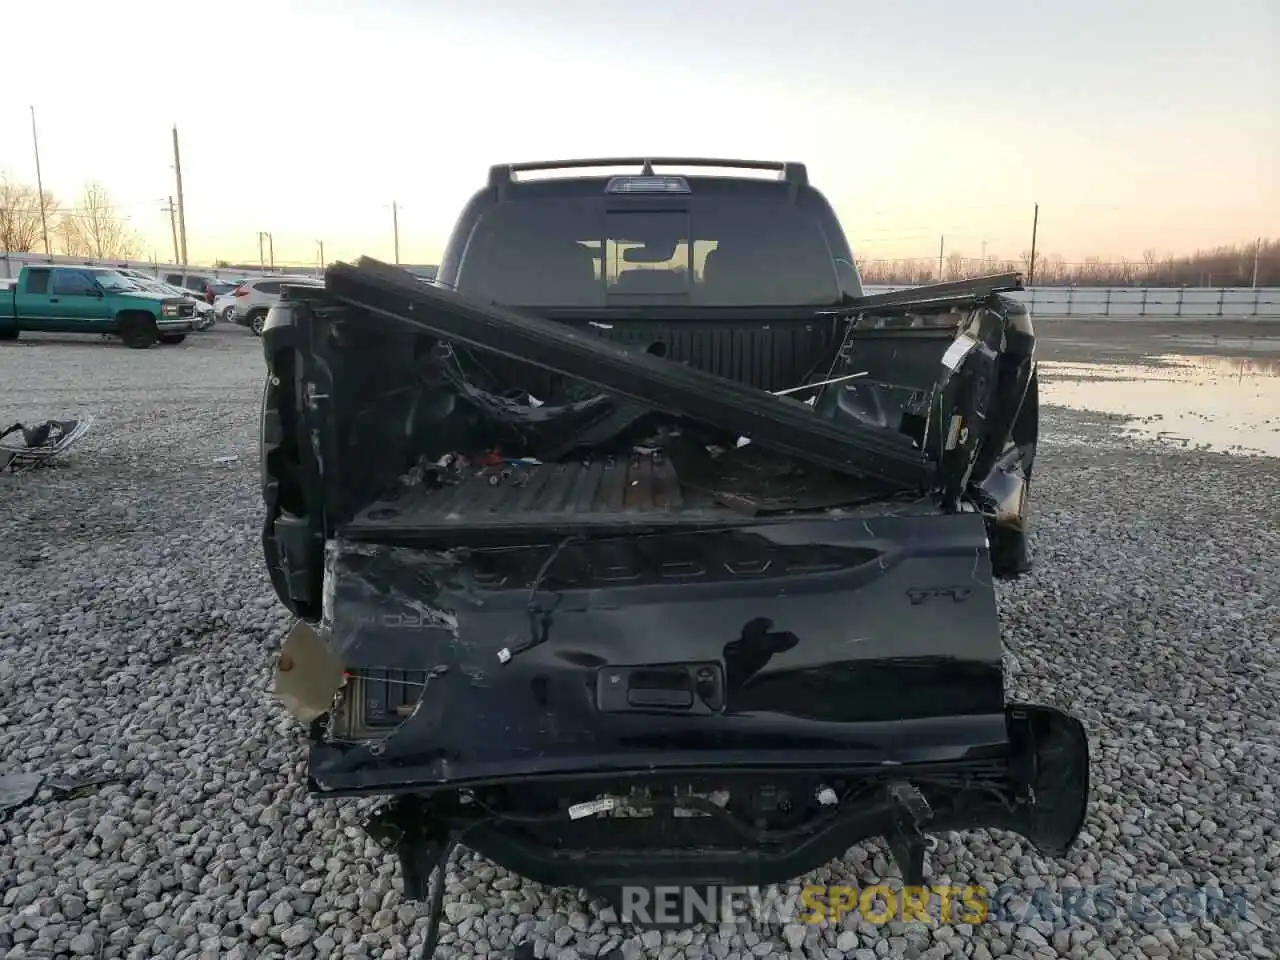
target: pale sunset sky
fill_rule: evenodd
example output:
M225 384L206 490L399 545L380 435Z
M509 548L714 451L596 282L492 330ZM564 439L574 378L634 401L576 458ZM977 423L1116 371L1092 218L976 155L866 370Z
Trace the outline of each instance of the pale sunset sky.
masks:
M1280 0L1075 0L1069 4L1004 0L865 2L854 0L649 0L637 3L396 0L44 1L8 0L1 18L0 174L35 185L29 105L36 108L44 185L70 208L86 180L101 181L144 240L144 255L166 260L173 254L164 199L175 191L170 128L179 128L191 260L258 260L257 231L272 232L277 263L314 264L320 239L328 259L392 255L392 201L398 201L402 262L436 263L454 216L494 162L645 153L800 160L833 203L859 256L936 256L940 233L948 251L1014 257L1029 246L1033 203L1040 202L1040 250L1073 259L1174 252L1280 234Z

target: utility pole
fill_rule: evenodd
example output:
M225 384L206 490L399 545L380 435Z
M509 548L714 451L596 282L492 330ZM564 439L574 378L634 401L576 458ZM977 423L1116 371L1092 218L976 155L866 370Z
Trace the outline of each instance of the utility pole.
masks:
M162 212L168 212L171 225L171 230L173 239L174 251L174 260L175 264L180 263L181 259L175 215L176 213L173 196L169 196L167 207L162 208Z
M258 231L258 238L260 266L265 273L268 261L270 266L271 271L274 272L274 258L273 237L270 232L262 231ZM266 237L267 243L268 260L264 260L263 242Z
M944 251L945 237L940 234L940 243L938 259L938 281L942 283L944 279L943 272L943 267Z
M987 268L987 256L986 258L987 241L983 239L982 244L982 269L985 271Z
M319 271L322 273L325 267L324 246L323 240L317 240L319 251Z
M35 113L33 104L30 108L32 123L33 149L34 149L42 229L45 254L51 255L48 232L45 200L43 190L41 168L38 147L38 142Z
M180 159L178 133L176 123L173 127L173 145L178 207L178 218L181 252L181 264L185 271L188 264L188 254L187 237L185 225L185 206Z
M1028 281L1027 286L1033 286L1034 282L1036 261L1036 248L1038 225L1038 203L1036 203L1034 209L1030 259Z
M1261 241L1261 237L1258 237L1255 244L1255 254L1253 266L1251 286L1256 289L1258 285L1258 278L1260 258Z
M262 231L258 231L258 238L259 253L260 265L260 270L265 273L265 265L263 241L265 235Z
M394 243L394 254L396 266L400 264L400 252L398 222L398 211L396 202L393 201L392 205L393 221Z

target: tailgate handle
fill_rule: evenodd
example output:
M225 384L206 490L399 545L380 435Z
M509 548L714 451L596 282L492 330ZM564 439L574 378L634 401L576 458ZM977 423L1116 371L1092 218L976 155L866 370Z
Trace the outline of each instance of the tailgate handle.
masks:
M694 702L694 693L692 679L687 671L679 669L669 670L641 669L632 671L627 693L627 703L633 707L690 708Z
M612 713L642 711L668 712L685 715L708 716L724 710L726 690L723 666L715 661L703 662L608 666L598 670L596 680L596 706L601 712Z

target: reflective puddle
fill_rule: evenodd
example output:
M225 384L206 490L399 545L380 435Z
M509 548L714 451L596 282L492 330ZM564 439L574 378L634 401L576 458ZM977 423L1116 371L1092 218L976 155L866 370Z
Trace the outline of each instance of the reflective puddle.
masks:
M1082 410L1134 417L1123 429L1178 447L1280 457L1280 359L1172 356L1153 357L1143 365L1040 362L1042 402Z
M1261 352L1280 353L1280 338L1272 336L1268 337L1238 337L1174 334L1159 337L1177 347L1220 351L1239 350L1255 353Z

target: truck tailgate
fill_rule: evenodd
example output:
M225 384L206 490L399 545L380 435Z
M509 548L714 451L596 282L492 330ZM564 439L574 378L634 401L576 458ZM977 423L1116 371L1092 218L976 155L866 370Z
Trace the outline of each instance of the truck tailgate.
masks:
M838 519L792 519L725 530L660 533L641 537L575 538L469 550L410 548L337 540L328 552L326 598L331 636L346 675L329 740L314 747L310 774L321 791L342 792L569 772L761 764L878 764L977 757L1006 745L1000 639L983 522L977 515L867 515Z

